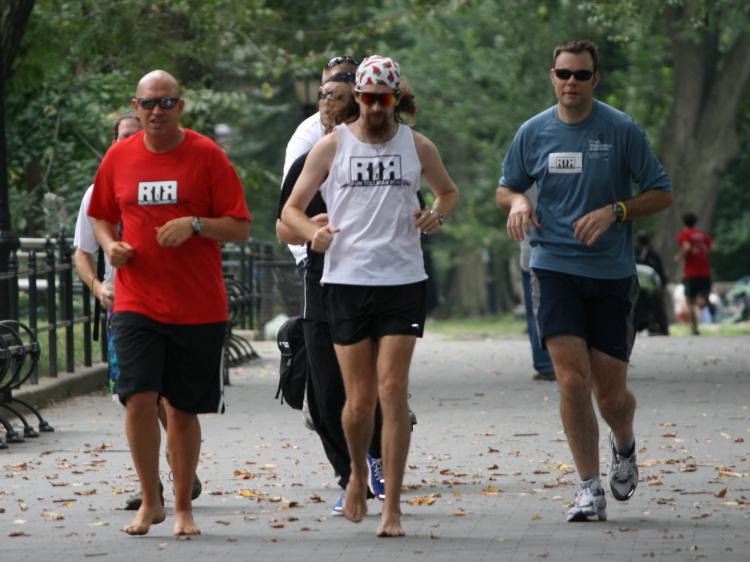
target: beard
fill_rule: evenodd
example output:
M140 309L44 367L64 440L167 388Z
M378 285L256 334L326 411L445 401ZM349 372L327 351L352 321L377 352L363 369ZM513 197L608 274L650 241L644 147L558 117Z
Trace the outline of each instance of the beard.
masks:
M368 134L376 137L381 136L387 133L391 124L388 113L370 113L366 115L364 121L365 129Z

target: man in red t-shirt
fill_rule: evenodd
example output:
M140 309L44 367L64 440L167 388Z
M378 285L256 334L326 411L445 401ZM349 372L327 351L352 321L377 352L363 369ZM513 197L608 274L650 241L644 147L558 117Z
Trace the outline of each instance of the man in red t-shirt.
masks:
M126 409L126 431L144 499L132 523L122 529L130 535L146 534L152 524L161 523L166 516L159 490L159 428L157 420L157 400L163 396L168 416L167 440L174 482L175 504L174 535L200 534L200 530L193 520L190 493L200 449L201 432L197 414L221 411L223 392L220 368L227 316L227 299L222 276L220 243L247 238L251 220L238 176L222 149L208 138L180 126L179 119L184 107L177 80L165 71L155 70L140 79L132 105L145 130L111 147L97 172L89 211L97 240L117 269L113 329L121 370L116 389ZM118 240L116 224L122 223L122 236Z
M682 218L685 228L677 234L677 240L680 246L680 251L675 257L675 261L680 261L684 259L683 280L692 332L695 335L699 334L698 326L699 312L706 305L710 306L709 297L711 290L711 271L709 258L713 247L713 242L710 236L700 229L696 228L697 217L692 211L684 214Z

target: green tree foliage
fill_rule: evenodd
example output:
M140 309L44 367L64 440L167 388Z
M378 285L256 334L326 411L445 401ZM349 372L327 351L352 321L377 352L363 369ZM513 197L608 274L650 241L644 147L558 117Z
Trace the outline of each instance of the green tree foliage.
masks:
M71 228L83 190L92 180L100 158L110 143L109 127L116 115L128 110L137 80L150 69L162 68L174 74L184 86L187 104L184 124L210 136L215 136L216 124L227 123L231 134L224 141L242 177L255 219L254 236L273 237L273 222L285 144L302 116L292 88L293 79L318 75L325 61L335 53L363 53L376 38L388 32L394 20L407 11L401 6L386 6L380 1L357 1L345 5L329 0L310 1L304 11L293 1L235 0L169 0L118 2L39 0L29 22L8 94L10 174L13 215L16 231L22 235L42 235L59 222L57 214L43 219L44 198L63 201L62 222Z
M13 216L19 235L39 235L49 231L41 211L45 194L53 193L63 199L70 227L82 192L89 183L110 141L109 126L114 116L127 108L138 78L152 68L165 68L185 85L186 125L214 137L220 123L229 136L219 138L240 171L255 220L253 236L271 239L285 144L303 115L293 91L293 80L318 76L325 61L333 55L350 54L360 57L377 52L396 58L414 90L419 110L415 127L435 141L462 193L461 207L433 246L447 282L473 291L474 305L458 307L459 312L482 312L484 272L489 271L503 288L517 247L504 234L504 217L495 209L494 194L504 154L521 122L555 102L548 80L552 46L567 39L588 37L600 45L602 78L596 96L636 117L660 154L668 154L674 170L714 156L714 151L697 152L702 129L695 117L722 104L723 76L748 34L748 3L725 0L635 0L631 2L546 0L503 1L499 0L356 0L346 3L330 0L310 0L303 7L296 0L174 0L99 2L92 0L37 0L7 92L8 135ZM711 172L718 178L737 155L741 157L721 184L704 181L705 197L741 192L747 166L750 127L732 128L737 119L724 116L717 141L731 141ZM738 263L734 253L747 248L750 233L734 224L743 216L737 206L726 210L724 202L742 199L721 195L716 216L716 234L724 253L717 264ZM644 225L664 237L663 254L670 255L675 225L652 220ZM702 207L701 191L679 181L677 198ZM684 131L675 126L682 122L696 125ZM691 80L702 86L687 89ZM723 89L736 93L736 84ZM692 105L688 97L700 93Z

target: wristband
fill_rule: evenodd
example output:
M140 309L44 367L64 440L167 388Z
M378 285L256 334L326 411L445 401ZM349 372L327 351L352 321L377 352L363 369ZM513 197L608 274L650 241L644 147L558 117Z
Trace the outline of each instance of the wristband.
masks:
M614 211L616 218L617 222L623 222L627 220L627 206L621 201L617 201L614 205Z

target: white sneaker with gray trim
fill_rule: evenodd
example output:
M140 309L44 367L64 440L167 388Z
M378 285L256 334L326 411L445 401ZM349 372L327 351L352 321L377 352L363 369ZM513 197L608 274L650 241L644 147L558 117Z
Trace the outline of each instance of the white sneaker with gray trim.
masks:
M638 483L639 476L635 451L628 457L621 456L616 448L612 432L610 430L609 439L612 455L612 463L608 475L609 484L614 498L619 501L627 501L633 494Z
M607 517L606 512L606 500L605 493L598 478L597 479L589 480L580 483L581 488L576 497L575 503L573 507L569 509L567 516L567 522L575 522L588 521L590 517L596 517L601 521L606 521Z

